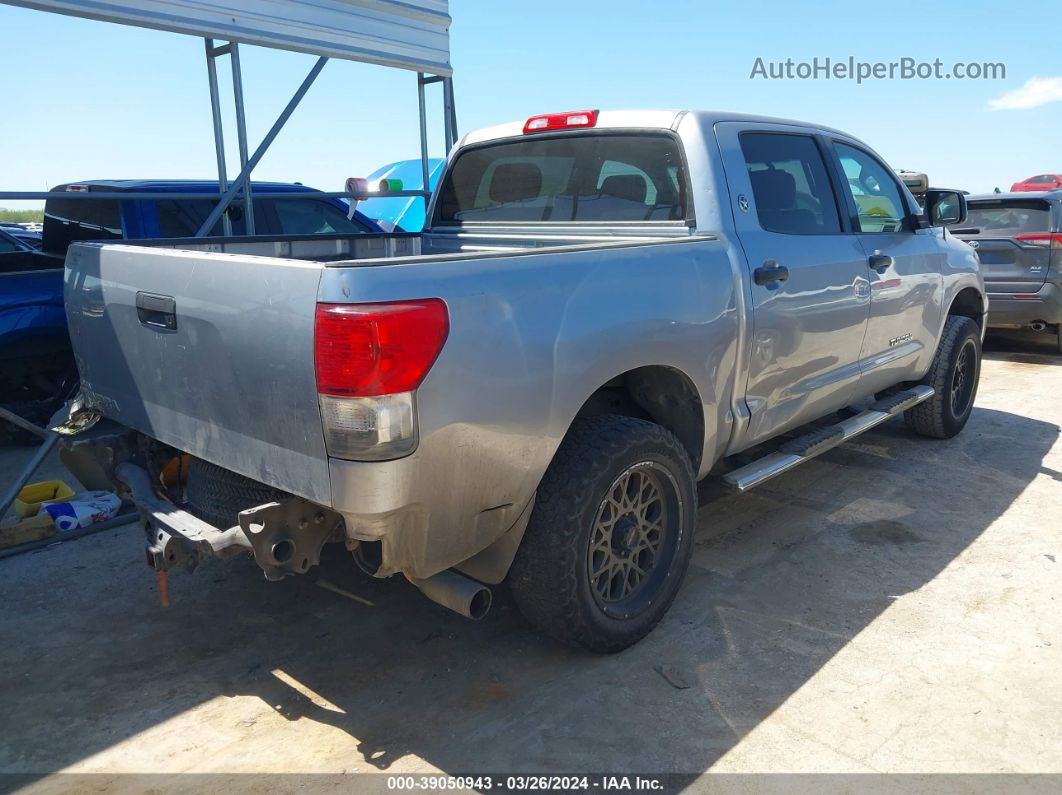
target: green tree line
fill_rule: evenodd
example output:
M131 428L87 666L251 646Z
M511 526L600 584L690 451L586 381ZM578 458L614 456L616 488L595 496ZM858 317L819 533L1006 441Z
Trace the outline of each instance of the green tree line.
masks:
M4 221L21 223L30 222L39 222L43 221L43 210L39 209L12 209L0 207L0 221Z

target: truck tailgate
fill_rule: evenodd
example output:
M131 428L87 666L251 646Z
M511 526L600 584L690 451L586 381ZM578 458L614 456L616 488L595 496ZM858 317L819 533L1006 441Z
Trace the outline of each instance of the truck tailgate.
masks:
M231 470L326 505L330 502L329 476L316 391L313 352L314 313L322 266L314 263L240 255L214 254L118 245L80 244L70 247L66 267L65 301L71 336L86 399L108 417L160 441Z

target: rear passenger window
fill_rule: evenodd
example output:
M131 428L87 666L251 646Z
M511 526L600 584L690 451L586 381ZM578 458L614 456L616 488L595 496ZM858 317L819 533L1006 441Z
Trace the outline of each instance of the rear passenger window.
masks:
M344 211L327 201L314 199L276 199L274 200L262 200L270 203L275 211L281 234L301 235L320 234L354 234L368 231L361 223L353 219L349 219Z
M160 237L165 238L194 237L198 230L217 204L217 200L173 200L165 199L156 202L157 217ZM226 211L230 221L232 236L246 236L243 200L235 199ZM206 236L220 236L224 235L223 222L219 219ZM257 233L262 234L260 209L256 203L255 220Z
M902 231L906 225L905 203L895 180L889 170L866 152L847 145L838 143L835 148L846 179L846 185L858 212L860 231L866 233Z
M841 230L837 205L830 184L824 160L814 139L808 136L770 133L744 133L739 137L752 188L758 220L764 230L788 234L838 234Z
M281 234L290 235L337 234L358 234L368 232L368 228L356 219L348 219L346 211L336 204L320 199L266 199L254 199L255 235ZM216 200L162 200L156 203L161 238L192 237L216 205ZM227 210L234 236L246 236L245 203L237 198ZM223 235L223 226L220 219L210 232L210 237Z

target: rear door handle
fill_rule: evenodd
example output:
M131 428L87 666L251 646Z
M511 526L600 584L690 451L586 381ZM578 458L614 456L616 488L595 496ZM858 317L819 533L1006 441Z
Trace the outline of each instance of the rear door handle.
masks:
M135 300L138 318L141 324L147 327L155 329L175 331L177 327L175 299L169 296L141 292L137 292Z
M779 265L775 260L770 259L765 261L761 267L756 268L753 272L753 278L755 283L762 286L770 284L774 282L783 282L787 280L789 276L789 271L787 267Z
M893 265L894 261L892 257L878 253L873 253L868 258L868 264L870 268L876 271L880 274Z

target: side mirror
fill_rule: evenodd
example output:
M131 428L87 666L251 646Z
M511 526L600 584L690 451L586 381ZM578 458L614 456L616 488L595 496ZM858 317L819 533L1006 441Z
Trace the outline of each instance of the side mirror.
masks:
M967 205L965 196L961 191L944 189L928 189L925 194L924 205L926 217L930 226L948 226L962 224L967 219Z

